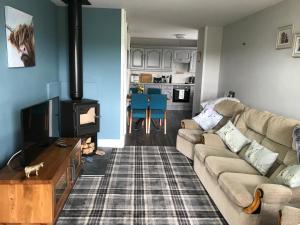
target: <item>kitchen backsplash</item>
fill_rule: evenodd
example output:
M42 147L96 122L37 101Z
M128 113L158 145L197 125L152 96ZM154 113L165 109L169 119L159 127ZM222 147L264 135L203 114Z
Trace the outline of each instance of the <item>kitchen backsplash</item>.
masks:
M142 71L132 71L131 74L135 74L140 75L142 73L152 74L153 78L156 77L168 76L172 75L172 83L184 83L188 82L188 78L196 75L193 73L188 73L188 72L180 74L169 72L156 72L150 71L152 72Z

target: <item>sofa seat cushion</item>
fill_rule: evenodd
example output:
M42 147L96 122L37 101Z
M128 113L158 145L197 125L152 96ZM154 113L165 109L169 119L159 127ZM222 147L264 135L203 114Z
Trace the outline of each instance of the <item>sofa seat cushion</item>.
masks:
M217 134L209 133L204 133L203 136L203 144L210 146L220 147L225 148L227 148L225 144L222 140Z
M195 147L195 157L197 157L203 164L208 156L215 156L233 158L239 158L238 155L225 148L221 147L207 146L208 145L198 144Z
M247 207L253 202L253 198L256 187L261 184L265 183L269 183L269 179L263 176L259 175L248 174L236 173L225 173L221 174L218 180L220 187L225 193L229 199L237 205L241 207Z
M206 158L205 163L206 168L211 175L216 179L223 173L228 172L237 173L252 174L257 175L260 173L255 169L243 159L233 158L229 158L214 156L210 156Z
M201 143L203 139L202 140L202 135L203 131L201 130L182 129L179 129L178 134L178 135L182 137L188 141L194 144L199 143Z

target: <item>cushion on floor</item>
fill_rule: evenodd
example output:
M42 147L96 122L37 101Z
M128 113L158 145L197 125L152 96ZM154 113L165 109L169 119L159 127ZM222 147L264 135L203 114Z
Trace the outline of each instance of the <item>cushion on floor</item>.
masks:
M202 130L198 130L184 129L179 129L178 134L178 135L182 137L190 142L195 143L193 144L200 143L201 143L202 139L202 135L200 135L204 132Z
M215 156L233 158L239 158L238 155L225 148L221 147L207 146L208 145L198 144L195 147L195 156L202 162L204 162L207 157L210 156Z
M253 174L257 175L260 173L245 161L246 160L234 158L229 158L214 156L210 156L206 158L205 162L206 168L211 175L217 179L223 173L227 172L238 173Z
M263 176L250 174L232 173L224 173L222 174L221 174L218 180L220 187L226 194L228 198L232 200L235 204L241 207L246 207L250 205L253 201L253 198L255 190L257 186L258 185L269 182L269 179Z

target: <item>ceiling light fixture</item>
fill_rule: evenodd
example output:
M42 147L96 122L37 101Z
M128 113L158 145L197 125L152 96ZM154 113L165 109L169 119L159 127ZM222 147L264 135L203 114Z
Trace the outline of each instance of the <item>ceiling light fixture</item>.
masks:
M174 36L178 39L185 39L185 36L187 35L183 34L175 34Z

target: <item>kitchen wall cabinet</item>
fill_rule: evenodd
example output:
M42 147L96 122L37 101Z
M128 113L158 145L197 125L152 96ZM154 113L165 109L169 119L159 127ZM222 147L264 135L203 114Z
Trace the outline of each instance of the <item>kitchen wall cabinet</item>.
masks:
M173 49L163 49L163 54L162 69L165 71L172 71L173 65Z
M144 53L144 49L142 48L131 48L130 59L131 68L133 69L137 69L142 70L145 68Z
M174 62L179 63L190 63L191 59L191 51L189 50L175 50L174 53Z
M159 47L153 46L155 47L143 46L136 46L131 48L130 55L130 66L131 70L146 71L172 72L175 67L175 63L185 63L190 64L188 68L189 68L188 72L195 73L196 61L196 48L192 48L164 47Z
M145 49L145 69L148 70L161 70L162 66L162 49Z

